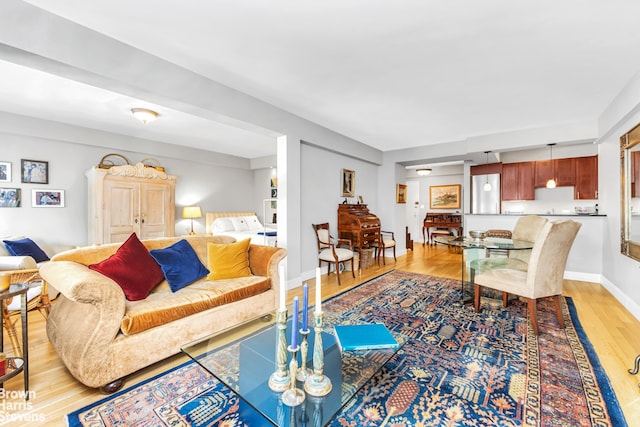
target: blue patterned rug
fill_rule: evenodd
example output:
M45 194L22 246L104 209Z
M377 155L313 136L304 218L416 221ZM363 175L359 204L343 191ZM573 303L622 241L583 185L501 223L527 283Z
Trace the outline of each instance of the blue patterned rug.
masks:
M580 324L572 300L566 297L563 307L566 329L559 329L552 301L538 303L540 334L537 338L528 324L526 305L516 300L505 310L499 302L483 301L481 313L475 313L472 307L460 305L460 281L400 271L392 271L336 296L323 305L326 332L332 332L333 325L345 322L383 322L391 329L410 337L409 341L329 424L335 427L381 426L623 426L627 425L607 376ZM68 426L258 426L252 415L240 414L238 398L192 361L72 413L67 416Z

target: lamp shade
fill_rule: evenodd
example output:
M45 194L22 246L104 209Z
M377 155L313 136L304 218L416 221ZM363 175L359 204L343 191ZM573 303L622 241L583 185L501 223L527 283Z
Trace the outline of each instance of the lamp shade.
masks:
M182 217L185 218L201 218L202 216L201 208L198 206L185 206L187 207L183 207Z

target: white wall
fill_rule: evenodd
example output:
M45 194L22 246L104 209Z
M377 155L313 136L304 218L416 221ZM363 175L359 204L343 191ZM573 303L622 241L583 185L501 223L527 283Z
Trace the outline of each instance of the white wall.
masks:
M109 149L39 138L0 133L1 143L0 161L12 162L12 183L1 183L0 187L13 187L22 189L22 203L20 208L0 208L0 236L19 235L29 236L37 242L87 245L87 183L85 173L90 167L97 166L103 156L114 151ZM189 221L181 218L181 207L187 205L200 205L203 211L246 210L261 210L261 204L256 205L254 201L254 171L213 165L196 160L188 160L159 156L155 153L145 153L123 150L118 150L133 163L149 157L156 158L169 174L178 176L176 187L176 235L186 234L190 227ZM20 182L20 159L40 160L49 162L49 184L24 184ZM65 191L65 208L31 208L31 193L32 189L52 189ZM204 218L194 221L194 231L204 232Z

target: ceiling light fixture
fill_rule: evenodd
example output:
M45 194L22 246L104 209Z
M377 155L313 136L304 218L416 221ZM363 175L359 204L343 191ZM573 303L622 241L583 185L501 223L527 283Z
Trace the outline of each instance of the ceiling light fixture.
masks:
M549 146L550 150L550 158L551 168L552 174L551 172L551 177L546 183L546 188L556 188L555 171L555 170L553 162L552 149L554 145L557 145L555 143L551 143L546 145L548 145Z
M432 169L423 167L416 169L416 173L420 176L425 176L429 175L432 171Z
M141 108L132 108L131 111L132 115L139 120L145 125L152 121L156 119L159 115L158 113L152 110Z
M487 192L492 190L492 187L488 179L488 173L486 177L486 182L483 187L483 190ZM485 151L486 157L486 162L487 166L489 164L489 160L488 158L490 151Z

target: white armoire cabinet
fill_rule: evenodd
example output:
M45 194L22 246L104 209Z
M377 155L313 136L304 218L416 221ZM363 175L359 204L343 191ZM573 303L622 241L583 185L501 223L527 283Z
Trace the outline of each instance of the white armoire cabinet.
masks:
M175 236L175 191L176 177L139 163L135 165L114 166L107 169L95 167L86 172L88 183L88 236L89 244L100 244L124 242L134 231L140 239Z

